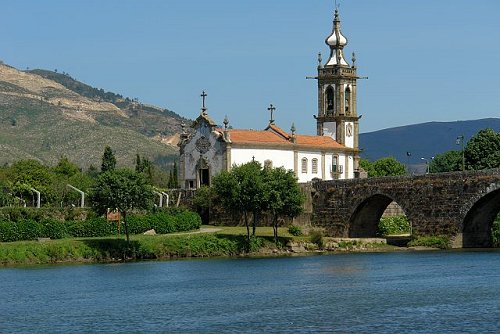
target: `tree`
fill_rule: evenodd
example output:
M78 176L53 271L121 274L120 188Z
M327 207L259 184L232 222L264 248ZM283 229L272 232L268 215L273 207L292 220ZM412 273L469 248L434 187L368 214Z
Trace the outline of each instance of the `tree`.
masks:
M148 179L151 182L153 178L153 169L154 167L152 163L147 158L143 157L141 158L139 154L137 154L136 157L136 161L135 170L136 172L144 174Z
M500 132L498 133L491 129L483 129L471 138L467 144L464 152L466 163L466 168L468 169L477 170L495 168L500 167Z
M32 188L34 188L42 193L42 198L46 203L50 203L54 198L53 186L54 177L49 168L45 166L38 161L34 160L21 160L16 162L8 169L7 174L11 190L13 191L14 195L20 198L32 196Z
M101 172L105 172L114 170L116 166L116 159L112 150L109 146L106 146L103 154L101 168Z
M370 177L397 176L406 174L406 170L404 165L392 157L386 157L375 161L373 163L365 159L360 159L360 167L364 169L368 174L369 178Z
M64 157L61 157L58 163L53 169L53 171L56 175L70 177L78 173L80 173L80 168L72 162L71 163L67 157L63 156Z
M133 209L147 209L151 208L153 201L153 190L143 175L129 169L119 169L105 172L99 175L96 180L94 186L91 191L90 197L95 211L100 214L106 213L109 208L118 209L122 214L125 228L127 243L129 243L129 235L127 221L127 212Z
M278 222L281 217L296 217L302 212L303 208L304 196L297 182L297 179L293 171L289 170L288 171L281 167L279 168L264 168L263 175L264 173L264 198L267 211L271 214L273 226L273 231L275 243L278 244Z
M239 166L234 166L230 172L225 171L214 177L212 181L215 193L223 206L229 210L241 210L243 213L244 221L247 231L247 241L250 242L250 227L248 217L250 213L253 213L253 236L255 232L258 216L262 210L263 196L263 183L260 163L256 162L250 162Z
M430 161L429 168L430 173L437 173L457 171L462 171L462 151L451 150L435 156L435 158Z

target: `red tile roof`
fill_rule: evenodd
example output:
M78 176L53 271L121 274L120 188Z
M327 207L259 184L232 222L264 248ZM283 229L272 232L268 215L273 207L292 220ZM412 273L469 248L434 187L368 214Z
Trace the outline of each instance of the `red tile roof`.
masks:
M298 145L303 148L309 148L341 149L346 147L340 144L330 137L326 136L295 135L296 140L295 144L291 140L292 136L280 128L273 124L268 126L265 130L229 129L230 140L234 144L252 144L258 146L269 146L278 145L292 148L293 145Z

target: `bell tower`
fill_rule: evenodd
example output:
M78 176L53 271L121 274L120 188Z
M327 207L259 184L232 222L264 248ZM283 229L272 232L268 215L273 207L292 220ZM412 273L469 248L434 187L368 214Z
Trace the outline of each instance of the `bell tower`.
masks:
M318 55L318 113L315 117L317 121L317 135L326 136L330 136L339 143L349 148L353 149L353 153L357 158L358 148L359 126L359 118L357 114L356 97L356 82L358 78L356 73L355 54L352 54L352 62L350 66L346 60L344 54L344 48L348 42L346 37L341 33L340 26L340 22L338 10L336 9L334 14L333 27L331 34L326 38L325 43L330 47L330 54L328 59L325 64L322 64L321 54Z

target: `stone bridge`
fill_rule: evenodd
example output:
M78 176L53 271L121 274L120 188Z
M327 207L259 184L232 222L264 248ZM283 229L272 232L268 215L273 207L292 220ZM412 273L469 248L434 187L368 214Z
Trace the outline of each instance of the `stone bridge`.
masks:
M444 235L451 237L453 247L488 247L492 246L491 228L494 220L500 209L500 170L446 173L415 176L391 177L346 180L318 181L312 183L312 206L311 225L324 228L329 235L337 237L375 237L379 220L388 205L394 201L403 209L412 228L412 235L419 236Z

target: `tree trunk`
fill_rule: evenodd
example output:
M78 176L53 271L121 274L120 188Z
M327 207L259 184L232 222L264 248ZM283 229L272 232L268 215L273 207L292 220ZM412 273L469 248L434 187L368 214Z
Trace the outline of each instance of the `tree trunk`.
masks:
M248 212L244 211L244 218L245 224L247 231L247 241L249 245L250 239L250 230L248 220L247 213Z
M273 228L275 244L277 245L278 243L278 217L277 215L273 215Z
M258 216L257 212L254 211L253 214L253 221L252 232L252 236L255 236L256 234L256 230L257 218L257 214Z
M125 226L125 230L126 236L127 245L130 249L129 231L128 228L127 218L127 214L125 210L123 213L123 221Z

